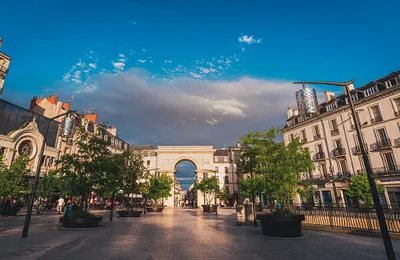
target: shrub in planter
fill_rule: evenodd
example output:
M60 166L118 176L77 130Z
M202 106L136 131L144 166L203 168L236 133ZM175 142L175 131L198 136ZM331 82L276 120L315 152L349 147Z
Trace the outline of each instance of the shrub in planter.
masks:
M217 209L218 205L212 204L210 205L203 205L203 212L215 212L213 213L217 212Z
M99 224L102 220L102 216L97 216L88 212L79 210L80 211L71 212L71 213L68 217L64 217L64 216L60 217L60 223L61 223L63 227L72 228L90 228L99 226Z
M6 213L7 216L16 216L17 214L20 210L20 208L14 207L8 207Z
M215 197L219 195L220 191L219 184L218 186L218 181L215 176L208 178L204 178L200 183L196 184L195 183L195 188L200 190L203 194L205 201L205 205L203 205L203 212L216 212L217 209L217 205L211 203L214 198L214 202L216 202Z

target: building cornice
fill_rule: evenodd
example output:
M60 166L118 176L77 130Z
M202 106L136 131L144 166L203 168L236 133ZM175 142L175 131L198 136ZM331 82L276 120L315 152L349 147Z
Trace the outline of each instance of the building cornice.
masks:
M323 113L299 123L294 124L293 126L287 127L282 128L282 133L290 131L296 130L305 126L335 115L340 114L344 112L350 111L350 107L348 103L332 111L327 112ZM363 105L375 102L385 97L391 96L395 94L400 92L400 85L397 85L397 86L389 88L379 92L374 95L358 100L354 102L355 108L356 108Z

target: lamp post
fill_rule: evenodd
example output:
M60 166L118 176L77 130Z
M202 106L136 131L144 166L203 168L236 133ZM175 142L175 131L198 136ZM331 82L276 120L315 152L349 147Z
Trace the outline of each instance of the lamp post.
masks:
M371 166L365 147L364 142L361 131L360 124L354 105L349 87L349 85L354 83L357 79L352 79L354 80L343 82L325 82L321 81L311 82L293 82L293 84L318 84L327 85L340 86L344 87L345 93L347 97L350 107L352 114L359 143L365 167L367 174L369 185L370 186L378 220L386 252L387 258L390 260L395 260L396 258L390 236L387 226L382 206L380 202L378 193L374 179L372 170Z
M36 191L40 175L41 161L44 151L51 121L55 119L69 114L74 112L76 111L69 111L67 112L52 118L45 118L47 123L46 129L43 138L44 136L43 141L38 156L39 160L35 170L35 176L34 183L33 183L31 195L25 220L24 225L22 236L22 238L26 238L28 233L29 226L32 213L35 196Z

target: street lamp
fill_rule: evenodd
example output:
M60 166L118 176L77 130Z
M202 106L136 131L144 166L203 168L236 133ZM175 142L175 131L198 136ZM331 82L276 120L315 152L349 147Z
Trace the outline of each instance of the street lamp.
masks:
M359 119L356 112L349 87L349 85L353 84L357 79L352 79L354 80L343 82L325 82L321 81L311 82L293 82L293 84L316 84L327 85L340 86L344 87L345 93L348 99L353 118L358 139L365 167L367 174L370 187L372 192L372 196L382 236L386 252L387 257L389 260L396 259L394 251L389 232L387 226L383 210L375 183L371 166L365 147L364 142L361 131Z
M35 170L35 176L34 183L33 183L31 195L28 207L28 211L26 215L22 236L22 238L26 238L28 233L29 226L32 213L35 196L36 191L40 175L41 161L44 151L51 121L57 118L76 112L77 111L71 111L71 110L67 112L59 115L55 117L51 118L44 117L44 119L46 119L47 124L45 132L43 136L43 141L38 156L39 160ZM72 127L72 124L69 126Z

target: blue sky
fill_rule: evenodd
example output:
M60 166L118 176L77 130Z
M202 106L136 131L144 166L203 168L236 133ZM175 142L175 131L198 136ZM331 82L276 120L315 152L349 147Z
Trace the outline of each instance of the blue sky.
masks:
M180 183L182 189L187 190L194 182L196 166L191 162L187 161L183 161L176 165L176 171L175 175L177 179Z
M6 80L3 98L26 107L32 95L41 95L45 88L48 95L58 90L63 100L71 99L75 110L98 112L100 120L118 126L120 137L134 144L212 144L216 146L230 145L249 129L263 129L284 124L286 107L295 105L294 93L298 87L290 83L295 80L347 80L357 77L357 87L399 69L397 58L400 53L398 27L400 19L394 10L400 10L400 1L296 1L150 1L39 1L7 1L2 4L0 35L3 39L2 51L12 57L9 75ZM319 88L320 93L327 88Z

